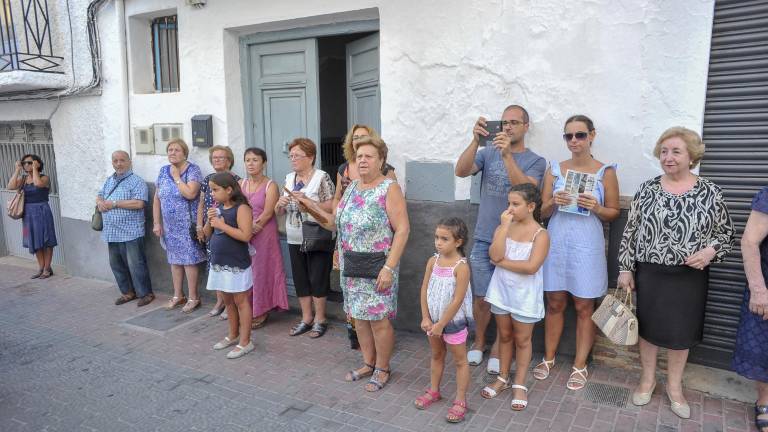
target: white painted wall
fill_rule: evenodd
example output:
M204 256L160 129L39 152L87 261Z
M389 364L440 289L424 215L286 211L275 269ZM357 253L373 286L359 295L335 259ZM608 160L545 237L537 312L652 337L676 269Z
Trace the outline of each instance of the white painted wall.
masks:
M327 23L353 16L360 20L379 14L381 37L382 128L394 166L404 174L406 160L454 161L469 142L472 124L479 115L498 117L504 106L515 102L527 107L533 118L527 145L550 160L569 156L561 137L563 122L570 114L583 113L594 118L598 132L593 154L604 162L618 162L622 195L631 195L639 183L661 171L651 153L657 136L667 127L678 124L701 130L714 0L616 2L608 0L565 2L553 0L521 1L453 0L416 2L403 0L346 0L322 1L210 0L204 9L191 9L181 0L126 0L125 17L176 8L179 24L181 92L167 94L134 94L125 79L122 40L122 1L111 2L99 15L105 79L102 96L65 99L51 118L62 185L62 215L72 218L88 220L93 195L109 171L109 155L115 148L129 148L128 113L131 127L162 123L184 123L184 138L191 143L190 116L197 114L214 115L214 143L231 145L238 155L246 145L238 45L238 36L255 32ZM56 106L56 101L0 103L0 119L47 119ZM165 156L135 155L134 170L151 182L165 161ZM456 199L469 198L469 179L457 179ZM191 159L209 170L206 150L192 151ZM84 9L85 0L70 0Z

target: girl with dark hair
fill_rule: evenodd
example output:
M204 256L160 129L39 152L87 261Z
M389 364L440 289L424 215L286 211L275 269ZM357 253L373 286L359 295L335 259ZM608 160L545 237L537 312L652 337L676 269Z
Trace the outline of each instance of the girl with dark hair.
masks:
M468 229L463 220L454 217L442 219L435 229L434 242L437 253L428 261L421 289L422 330L426 332L432 352L430 388L414 401L417 409L425 409L441 398L439 387L442 379L447 351L451 352L456 368L456 379L457 389L456 396L446 418L448 422L455 423L463 421L467 410L466 393L469 386L470 375L466 344L469 328L473 323L472 310L472 297L469 288L470 271L464 252L464 247L468 239Z
M241 189L251 205L253 221L252 225L253 235L250 242L252 248L251 267L253 276L252 305L252 329L263 327L266 323L271 310L288 310L288 305L285 276L274 209L280 194L277 184L263 174L267 160L266 152L259 148L249 148L245 150L244 157L247 178L241 181Z
M23 244L37 259L39 270L31 278L45 279L54 275L51 266L53 254L53 249L57 244L54 221L48 200L48 196L50 189L50 178L42 173L44 164L39 156L32 154L26 154L15 165L15 170L7 185L7 189L18 189L23 188L25 196L23 219Z
M209 182L211 193L218 205L208 210L207 219L204 232L209 241L211 253L210 266L207 289L223 292L229 323L229 333L224 339L214 345L215 350L224 349L232 345L237 346L226 355L230 359L236 359L252 351L254 347L250 337L252 312L249 297L249 291L252 286L251 260L249 255L248 244L252 235L252 212L247 200L243 194L237 181L230 173L217 173L212 176Z
M512 410L524 410L528 403L527 398L528 389L525 385L532 352L531 339L535 323L544 318L543 281L542 266L549 250L549 236L540 223L541 196L537 188L529 183L512 186L508 195L509 207L502 213L500 226L496 229L489 252L492 263L496 266L485 299L491 306L499 331L500 372L496 381L485 387L480 394L485 398L493 398L506 388L513 388ZM513 343L517 367L514 380L510 386L510 368L512 359Z
M580 390L586 385L588 376L587 359L593 345L596 331L591 318L595 308L595 300L606 293L608 282L603 223L616 219L619 214L619 190L615 164L606 164L595 159L591 149L596 133L592 120L583 115L575 115L566 120L563 137L573 157L562 162L552 162L545 175L542 188L543 201L542 210L545 217L551 217L548 225L551 241L551 250L544 264L544 289L547 301L545 321L545 356L532 372L537 380L545 380L555 363L556 352L564 326L564 318L569 296L573 298L577 316L576 351L571 374L565 386L570 390ZM577 202L578 206L587 211L580 214L558 211L558 207L571 204L572 197L563 191L568 169L595 175L594 191L590 193L580 193ZM583 192L587 176L582 176L583 185L579 185L579 192Z

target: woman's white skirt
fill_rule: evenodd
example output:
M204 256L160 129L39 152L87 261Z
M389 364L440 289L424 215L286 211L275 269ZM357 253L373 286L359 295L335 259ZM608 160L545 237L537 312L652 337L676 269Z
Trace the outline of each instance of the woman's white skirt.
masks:
M232 267L216 265L212 265L209 271L207 286L207 290L216 291L220 291L230 293L238 293L247 291L252 288L253 283L251 267L243 269Z

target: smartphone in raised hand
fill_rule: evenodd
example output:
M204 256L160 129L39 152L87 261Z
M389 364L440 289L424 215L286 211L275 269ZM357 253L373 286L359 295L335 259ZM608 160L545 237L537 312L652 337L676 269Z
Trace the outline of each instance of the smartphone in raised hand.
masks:
M486 125L484 128L489 132L489 136L480 136L479 143L480 146L488 146L492 145L494 139L499 132L504 132L500 121L486 121Z

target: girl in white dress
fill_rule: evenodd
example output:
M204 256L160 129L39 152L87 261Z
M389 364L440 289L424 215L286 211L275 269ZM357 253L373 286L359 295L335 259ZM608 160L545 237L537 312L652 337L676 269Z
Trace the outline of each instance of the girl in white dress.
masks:
M512 409L518 411L526 408L528 389L524 386L532 352L531 339L535 323L544 318L544 308L542 266L549 250L549 236L540 224L541 195L532 183L512 186L508 195L509 207L502 213L500 226L496 229L489 252L490 259L496 266L485 299L491 306L499 331L500 372L496 381L483 389L481 395L486 398L492 398L508 387L513 389ZM513 383L508 382L514 342L517 368Z
M445 358L447 350L451 352L456 368L457 393L446 418L448 422L457 423L463 421L467 410L466 395L470 377L466 345L469 327L473 324L471 291L469 289L470 270L465 257L464 249L468 236L467 225L460 218L446 218L439 222L435 231L435 246L437 253L428 260L421 290L422 329L426 332L432 350L431 365L431 387L415 400L415 404L418 409L425 409L435 402L441 399L439 388L444 369Z

